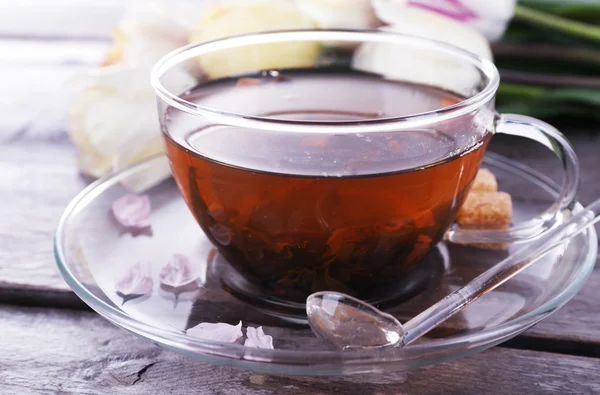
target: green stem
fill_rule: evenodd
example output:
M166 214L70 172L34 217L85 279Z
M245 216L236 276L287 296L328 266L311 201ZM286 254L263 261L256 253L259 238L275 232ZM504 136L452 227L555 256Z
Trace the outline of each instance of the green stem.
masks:
M544 87L526 85L506 83L503 83L499 86L498 93L511 96L518 96L532 98L538 97L542 95L545 91Z
M541 26L571 35L596 41L600 41L600 28L593 25L575 21L536 10L531 9L520 5L516 5L514 19L517 20L524 21L536 25Z
M564 87L577 88L600 89L600 78L576 76L562 76L527 72L511 70L500 70L500 73L502 81L510 83L517 83L551 87Z
M569 48L546 44L533 44L505 43L501 42L492 45L494 56L500 56L514 59L516 58L539 59L580 62L588 64L592 63L600 66L600 51L596 50L592 50L575 48Z

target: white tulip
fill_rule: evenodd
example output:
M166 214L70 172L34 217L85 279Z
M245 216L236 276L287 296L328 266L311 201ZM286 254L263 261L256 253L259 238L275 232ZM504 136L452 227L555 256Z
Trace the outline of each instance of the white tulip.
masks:
M117 28L119 41L122 41L122 54L121 63L137 67L143 65L151 67L165 54L186 44L190 30L205 11L209 1L179 0L175 2L168 0L130 0L126 14Z
M495 0L491 1L473 0L411 0L409 4L412 6L419 6L442 14L472 26L484 34L488 40L493 41L499 40L502 36L509 22L514 14L516 0Z
M370 0L296 0L297 7L304 13L316 21L318 28L325 29L369 29L377 27L380 24L372 9Z
M127 13L117 28L116 44L110 54L108 61L109 66L97 68L75 79L81 91L70 107L69 115L71 139L78 149L78 165L82 173L97 177L164 150L158 118L155 94L150 84L150 71L155 62L167 53L186 44L188 32L183 14L195 19L200 12L200 8L183 2L175 4L165 0L133 0ZM139 191L169 176L168 166L160 162L148 173L131 181L128 186L135 191ZM175 91L181 91L195 85L194 70L191 66L186 70L171 71L165 84Z
M373 0L372 4L377 17L389 25L393 31L409 34L440 41L459 47L483 57L487 58L491 58L491 49L485 37L478 31L451 18L446 17L442 15L415 7L406 7L406 2L403 0Z
M195 42L225 37L238 34L288 29L308 29L316 27L314 21L287 1L269 1L264 0L245 2L227 2L223 5L210 9L196 25L190 36L190 41ZM198 57L197 61L203 73L210 78L217 78L237 75L249 72L270 69L300 67L309 67L316 63L320 48L318 42L290 42L286 43L276 43L227 49Z
M82 172L97 177L113 169L113 163L118 162L124 165L128 158L137 156L149 146L157 146L160 138L160 129L156 112L156 100L152 88L147 87L147 79L144 71L120 65L114 65L92 71L87 76L80 78L79 82L85 84L85 88L73 103L70 110L71 138L79 149L79 164ZM150 149L154 153L158 149Z
M404 12L405 12L408 4L408 0L372 0L371 2L373 10L377 18L386 24L390 25L394 25L403 19Z
M157 113L155 93L148 82L147 70L120 65L114 65L97 69L78 79L78 83L86 84L84 90L72 104L70 112L71 137L78 149L78 164L81 171L91 176L98 177L112 170L119 169L133 162L163 151L163 145ZM148 174L151 179L140 177L128 185L136 192L151 185L169 176L168 166L157 164L157 168ZM175 90L182 90L194 84L196 79L183 71L177 74L171 74L167 86Z
M357 69L380 74L387 78L440 87L460 94L469 95L479 82L479 74L474 68L466 67L464 63L456 60L448 55L416 47L379 43L368 43L362 45L354 52L353 67ZM381 29L430 39L447 43L474 53L486 59L491 59L491 51L488 43L484 36L476 30L455 20L419 8L405 7L397 2L381 0L374 2L375 10L379 18L391 25Z

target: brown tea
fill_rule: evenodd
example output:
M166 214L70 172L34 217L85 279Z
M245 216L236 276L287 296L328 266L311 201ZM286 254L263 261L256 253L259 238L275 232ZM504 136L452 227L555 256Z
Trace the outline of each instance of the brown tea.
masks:
M267 293L283 299L301 302L313 291L335 290L367 299L397 281L425 257L452 223L482 160L489 133L475 126L472 117L444 122L432 128L389 133L325 134L266 131L227 126L168 109L165 118L167 148L173 172L183 196L200 225L222 254L240 273ZM283 78L275 73L248 80L225 79L200 86L185 95L187 100L220 110L274 118L304 121L354 121L416 114L441 108L460 99L448 93L428 87L384 80L370 75L354 73L305 73L298 71Z

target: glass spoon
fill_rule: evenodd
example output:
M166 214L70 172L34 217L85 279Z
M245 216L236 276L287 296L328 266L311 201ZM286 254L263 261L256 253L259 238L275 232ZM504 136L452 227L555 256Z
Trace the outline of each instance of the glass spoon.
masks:
M363 301L341 293L327 291L314 293L307 298L306 308L309 325L316 335L338 349L344 350L361 349L370 349L394 346L402 347L409 344L427 333L486 293L494 289L540 259L546 254L586 229L600 220L600 198L581 211L572 215L569 219L541 236L471 281L463 287L455 291L402 325L396 318Z

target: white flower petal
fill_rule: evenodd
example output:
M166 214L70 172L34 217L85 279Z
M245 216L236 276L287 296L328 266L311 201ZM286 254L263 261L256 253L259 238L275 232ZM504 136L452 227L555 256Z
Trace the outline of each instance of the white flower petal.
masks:
M351 6L347 0L296 0L297 7L304 13L316 21L318 27L322 29L370 29L378 26L379 22L376 17L371 6L371 0L358 0L352 1Z
M206 6L194 1L144 0L129 0L127 12L118 26L115 45L110 55L111 66L103 67L92 70L75 80L83 89L72 105L70 111L70 134L79 150L79 165L82 172L94 176L100 176L106 173L163 150L160 127L157 114L155 94L150 84L150 70L158 59L169 52L186 44L190 28ZM170 72L162 80L167 88L180 93L196 84L197 64L191 60L186 67ZM169 173L162 170L159 177L153 177L154 181L166 178Z
M242 322L240 321L236 326L224 323L202 323L186 331L187 335L199 338L205 340L232 343L244 335L241 330Z
M154 30L152 26L145 26L135 22L121 24L121 31L124 37L124 43L122 48L121 63L125 65L134 67L145 66L149 68L153 66L162 56L186 44L186 37L170 36L165 34L164 30Z
M207 5L208 1L164 0L130 0L127 11L118 28L123 43L122 47L121 62L126 65L135 67L144 66L151 68L157 60L169 52L186 44L188 35L195 22L203 13Z
M273 338L269 335L265 335L262 326L258 327L259 328L248 327L246 332L247 338L244 344L247 347L267 349L274 349L273 344Z
M382 0L373 0L373 6L377 16L389 25L388 29L397 32L404 33L448 43L476 54L485 58L491 59L491 50L487 41L483 35L476 30L469 26L435 12L428 11L417 7L404 7L404 1Z
M179 0L175 2L171 0L129 0L128 6L124 18L125 21L135 21L144 26L151 26L155 29L163 32L168 35L176 37L186 37L188 32L194 25L208 7L216 1L212 0Z
M117 221L123 226L127 228L137 228L139 229L149 227L151 224L150 217L151 207L149 197L146 195L127 194L113 202L112 209L113 214Z
M255 1L251 2L238 2L226 3L209 11L197 24L190 36L190 41L195 42L213 39L237 34L287 29L308 29L316 27L314 22L290 3L283 1ZM255 46L248 46L224 50L200 56L196 59L202 71L211 78L227 77L260 70L299 67L308 67L315 64L320 51L320 46L315 42L293 42L291 43L274 43Z
M151 266L149 262L139 262L130 267L128 271L116 282L115 287L116 292L117 292L124 296L137 295L144 295L152 292L153 286L154 284L151 275Z
M175 288L187 285L198 279L199 275L196 267L192 265L188 257L181 254L175 254L161 270L160 275L160 282L165 285L170 286Z
M362 44L355 52L353 59L353 67L359 70L381 74L386 78L433 86L449 90L466 96L471 95L476 88L480 80L479 72L474 68L466 66L464 62L458 61L448 55L415 47L411 48L406 46L397 47L393 44L377 43ZM407 7L396 10L397 16L390 11L387 15L394 18L398 23L381 29L413 35L444 42L472 52L484 58L491 59L491 50L487 41L483 35L476 30L459 22L436 13L416 8Z
M124 94L107 86L98 85L87 89L72 104L70 113L71 137L83 156L88 156L88 163L106 172L113 169L111 165L106 169L106 164L111 164L119 157L122 165L128 164L123 158L134 156L138 153L147 150L149 146L158 146L161 141L161 134L157 114L155 96L150 86L135 94L135 82L139 77L130 79L131 92ZM82 171L94 175L102 175L83 167ZM102 163L96 166L98 162Z
M404 1L382 0L373 0L373 6L377 16L389 25L386 29L393 31L445 42L474 53L485 58L491 59L491 49L484 36L476 30L469 26L437 13L421 9L417 7L405 7Z
M371 0L373 11L378 19L387 24L392 25L397 24L403 17L403 13L407 10L408 0Z
M109 171L121 168L143 158L163 151L163 142L157 112L155 94L149 82L149 70L142 68L133 68L120 65L115 65L90 71L86 76L79 77L76 82L86 87L71 105L70 114L70 133L73 141L79 150L79 158L80 169L85 173L95 176L99 176ZM196 84L196 79L183 69L165 76L164 86L175 91L182 91ZM169 172L164 171L160 173L163 179L168 176Z
M481 32L491 41L499 40L503 34L507 25L514 15L516 0L496 0L492 1L470 0L412 0L408 3L412 6L418 6L433 10L450 17L459 20L472 26Z

